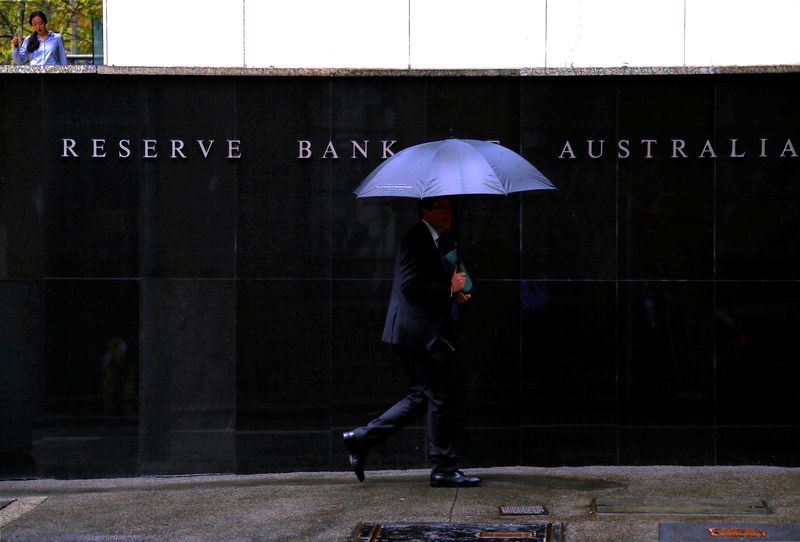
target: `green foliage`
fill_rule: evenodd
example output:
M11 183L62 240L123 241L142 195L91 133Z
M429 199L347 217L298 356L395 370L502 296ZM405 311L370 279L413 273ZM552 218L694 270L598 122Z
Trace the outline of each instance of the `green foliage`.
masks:
M0 63L7 64L13 63L11 40L12 36L19 36L21 41L32 32L28 19L32 11L41 10L48 16L48 29L61 34L68 54L92 54L93 48L92 23L93 19L102 20L102 0L0 0Z

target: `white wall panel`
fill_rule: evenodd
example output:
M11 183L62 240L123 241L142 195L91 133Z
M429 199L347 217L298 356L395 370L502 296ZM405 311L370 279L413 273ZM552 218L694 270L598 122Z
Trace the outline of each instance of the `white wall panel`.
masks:
M419 69L430 68L513 68L542 66L544 62L545 32L545 0L496 0L489 2L482 0L410 0L410 35L411 67Z
M602 0L550 0L548 6L547 67L679 66L683 64L683 24L684 0Z
M248 67L313 68L388 68L403 69L408 67L408 0L343 0L329 1L307 0L246 0L245 61Z
M106 64L124 66L183 66L234 67L243 65L243 0L106 0Z
M541 0L291 0L104 0L106 64L120 66L147 66L321 68L460 69L547 67L636 67L800 64L800 0Z
M800 0L766 0L758 3L748 0L686 0L686 64L700 66L780 64L800 64Z

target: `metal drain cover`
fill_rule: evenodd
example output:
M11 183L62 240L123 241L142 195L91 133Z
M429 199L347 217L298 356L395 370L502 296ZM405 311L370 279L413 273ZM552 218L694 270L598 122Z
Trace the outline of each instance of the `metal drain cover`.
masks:
M547 515L548 513L545 507L538 505L523 505L521 506L502 506L498 507L500 516L525 515Z
M354 542L420 542L476 540L487 542L502 542L512 540L524 540L530 542L563 542L563 526L559 523L504 524L494 523L460 524L440 523L418 523L414 524L400 523L362 523L357 527Z

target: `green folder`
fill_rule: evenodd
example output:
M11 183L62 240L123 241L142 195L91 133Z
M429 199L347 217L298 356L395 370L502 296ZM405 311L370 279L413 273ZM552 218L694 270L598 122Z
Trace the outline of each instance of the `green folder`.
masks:
M465 286L463 291L466 293L470 293L472 289L472 281L469 275L464 266L463 262L460 262L459 267L459 271L465 273L466 277L466 281ZM455 267L456 263L457 254L455 249L445 255L445 259L448 261L451 266Z

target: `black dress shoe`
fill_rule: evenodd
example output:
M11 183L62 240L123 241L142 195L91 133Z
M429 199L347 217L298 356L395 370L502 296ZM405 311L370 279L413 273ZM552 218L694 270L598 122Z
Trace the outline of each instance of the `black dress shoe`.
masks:
M343 442L349 454L349 460L352 468L359 481L363 482L365 478L364 471L364 465L366 452L352 431L343 433Z
M452 473L435 473L430 476L430 487L475 487L480 485L481 479L476 476L468 476L459 470Z

